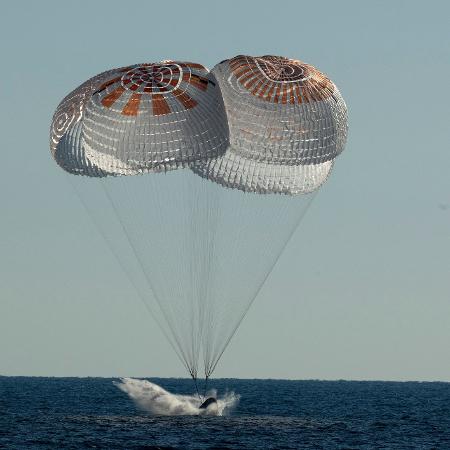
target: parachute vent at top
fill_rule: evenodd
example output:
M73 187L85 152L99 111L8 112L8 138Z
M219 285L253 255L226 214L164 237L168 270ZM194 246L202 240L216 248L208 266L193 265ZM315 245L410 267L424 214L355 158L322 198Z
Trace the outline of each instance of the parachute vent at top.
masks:
M65 97L56 109L51 126L50 146L53 158L65 171L79 176L70 178L76 191L141 298L146 304L189 373L196 379L202 363L206 379L210 376L242 320L302 219L315 193L325 183L346 143L347 133L347 109L339 90L328 77L312 66L297 60L276 56L240 56L219 62L210 72L202 64L176 61L138 64L106 71L88 80Z

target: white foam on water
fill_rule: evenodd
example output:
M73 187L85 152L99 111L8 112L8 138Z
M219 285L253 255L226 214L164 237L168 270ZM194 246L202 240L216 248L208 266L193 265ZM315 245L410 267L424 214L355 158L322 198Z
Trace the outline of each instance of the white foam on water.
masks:
M217 400L217 404L213 404L205 409L198 409L202 402L197 395L184 395L174 394L167 391L160 386L147 380L128 378L122 378L117 382L113 382L118 388L127 394L142 409L152 414L159 415L216 415L220 416L229 414L234 407L238 404L240 396L232 392L228 392L220 398L217 397L217 392L213 390L208 391L206 397L215 397Z

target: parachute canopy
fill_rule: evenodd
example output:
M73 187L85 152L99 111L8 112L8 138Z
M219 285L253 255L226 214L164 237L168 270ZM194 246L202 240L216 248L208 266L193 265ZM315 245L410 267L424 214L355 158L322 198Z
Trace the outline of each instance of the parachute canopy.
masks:
M186 166L199 159L206 159L223 153L228 145L227 123L219 88L202 65L188 62L175 62L168 61L156 64L141 64L107 71L92 78L70 93L58 106L53 119L51 131L51 148L55 160L68 172L89 176L128 175L169 170Z
M129 66L104 72L88 80L66 97L57 108L52 122L50 147L55 161L68 173L85 176L71 178L77 192L130 279L193 378L197 378L201 359L205 376L209 377L303 216L314 195L330 174L336 158L344 149L347 133L347 110L343 99L334 83L314 67L301 61L275 56L238 56L215 65L211 72L198 63L170 61Z
M238 56L218 64L212 71L221 89L228 120L230 145L225 155L212 159L197 161L196 172L225 186L253 192L296 194L302 194L315 191L328 177L335 158L342 150L345 144L347 132L347 116L345 104L337 88L332 81L312 66L296 60L274 56L253 57L247 56Z

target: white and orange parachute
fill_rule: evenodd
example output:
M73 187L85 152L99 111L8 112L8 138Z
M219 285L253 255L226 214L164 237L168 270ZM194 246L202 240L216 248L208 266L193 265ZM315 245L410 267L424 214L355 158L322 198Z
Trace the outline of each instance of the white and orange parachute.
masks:
M210 376L223 352L299 223L316 191L328 179L336 158L344 148L347 136L347 108L339 91L331 80L312 66L297 60L274 56L251 57L242 55L220 62L210 71L198 63L173 61L133 65L104 72L88 80L62 100L52 119L50 146L54 159L67 172L78 176L74 186L136 288L193 378L197 378L201 359L206 379ZM123 245L119 245L119 229L122 233ZM112 236L115 221L117 236Z

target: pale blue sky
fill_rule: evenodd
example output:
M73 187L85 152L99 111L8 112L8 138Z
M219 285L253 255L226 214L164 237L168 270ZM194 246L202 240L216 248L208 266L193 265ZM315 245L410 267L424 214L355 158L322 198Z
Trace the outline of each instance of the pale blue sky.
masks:
M450 380L450 100L449 3L445 1L214 2L72 1L4 2L0 18L1 79L0 110L2 173L0 180L0 375L185 376L184 369L144 309L82 207L65 175L51 160L48 145L48 131L52 113L63 96L90 76L116 66L166 59L193 60L209 66L237 54L278 54L307 61L329 75L339 87L349 107L350 138L329 182L322 189L217 368L215 377L429 380Z

